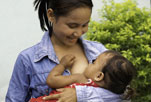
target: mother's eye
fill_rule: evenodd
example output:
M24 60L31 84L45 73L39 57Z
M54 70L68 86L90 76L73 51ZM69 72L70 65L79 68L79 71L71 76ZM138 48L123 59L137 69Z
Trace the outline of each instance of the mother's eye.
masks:
M80 25L73 23L72 24L68 24L68 27L72 28L76 28Z

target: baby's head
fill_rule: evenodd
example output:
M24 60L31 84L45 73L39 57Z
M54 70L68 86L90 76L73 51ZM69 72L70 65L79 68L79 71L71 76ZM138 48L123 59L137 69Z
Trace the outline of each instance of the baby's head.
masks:
M91 64L89 64L88 69L87 67L84 73L87 78L91 78L94 81L101 87L105 88L117 94L121 94L125 91L127 84L128 86L132 79L135 74L136 71L132 63L129 61L124 57L117 52L115 51L108 50L98 56L98 58Z

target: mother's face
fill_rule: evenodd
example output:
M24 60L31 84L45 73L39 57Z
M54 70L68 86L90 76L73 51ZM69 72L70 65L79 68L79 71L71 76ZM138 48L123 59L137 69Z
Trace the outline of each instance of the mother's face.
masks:
M80 7L82 8L78 8L73 10L65 16L60 16L60 17L56 19L55 17L51 17L50 20L48 15L48 19L53 23L53 31L52 36L51 38L59 43L64 45L67 46L71 46L75 44L76 44L77 41L80 36L87 32L88 28L88 24L90 19L91 13L91 9L87 7Z

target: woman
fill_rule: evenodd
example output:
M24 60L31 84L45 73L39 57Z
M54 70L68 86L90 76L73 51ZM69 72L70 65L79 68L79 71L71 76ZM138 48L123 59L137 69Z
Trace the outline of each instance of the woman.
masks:
M52 89L46 85L46 79L48 75L52 68L58 64L61 58L65 55L70 54L74 55L77 59L72 68L72 73L83 73L88 63L92 63L93 60L97 58L98 55L106 50L106 49L102 44L95 42L84 40L82 37L83 34L87 32L93 5L91 0L35 0L34 5L35 3L35 9L38 10L41 28L46 31L40 43L37 44L25 50L20 53L15 64L13 72L6 97L6 102L28 102L31 97L34 98L47 94L48 95ZM58 98L60 102L76 102L76 101L80 102L89 100L89 101L93 100L93 102L99 102L99 96L96 92L100 90L91 88L87 90L80 87L76 87L76 89L61 89L62 93L57 96L46 97L51 99L54 98ZM70 70L65 70L63 75L70 75Z

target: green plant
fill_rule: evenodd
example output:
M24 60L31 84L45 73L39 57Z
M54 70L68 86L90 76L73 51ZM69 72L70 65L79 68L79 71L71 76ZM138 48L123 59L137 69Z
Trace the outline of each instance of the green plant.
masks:
M132 85L136 90L136 97L132 99L132 101L137 102L151 102L151 10L145 8L141 9L137 7L137 2L133 0L125 0L125 1L121 3L117 3L116 4L114 0L104 0L103 3L104 3L104 7L99 12L101 20L99 22L93 21L91 21L89 26L89 30L86 36L87 40L97 41L102 43L109 49L115 50L120 52L134 64L137 69L137 75L135 79L133 80Z

